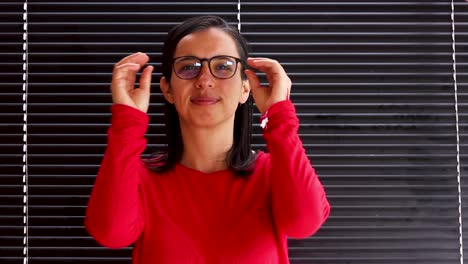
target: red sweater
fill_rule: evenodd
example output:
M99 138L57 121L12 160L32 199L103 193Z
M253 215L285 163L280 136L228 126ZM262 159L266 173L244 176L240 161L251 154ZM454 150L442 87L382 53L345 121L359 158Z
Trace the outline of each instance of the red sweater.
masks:
M229 170L205 173L177 164L175 168L163 174L158 174L144 167L140 157L146 146L145 134L149 119L147 114L131 107L117 104L112 106L112 124L108 132L108 145L89 202L86 214L85 225L89 233L103 246L114 248L126 247L134 243L133 254L133 263L143 264L186 263L288 263L287 237L304 238L313 235L328 217L330 209L323 187L309 161L297 133L299 125L293 104L289 101L282 101L271 106L268 112L268 122L264 135L269 153L260 152L257 157L253 174L245 178L237 177Z

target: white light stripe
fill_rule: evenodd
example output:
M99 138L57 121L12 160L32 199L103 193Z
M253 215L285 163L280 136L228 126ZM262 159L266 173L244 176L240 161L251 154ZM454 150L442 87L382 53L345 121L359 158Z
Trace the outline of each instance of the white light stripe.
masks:
M237 18L238 20L238 29L240 33L241 31L241 13L240 15L241 9L241 4L240 0L238 2L237 8L238 8Z
M25 0L23 7L24 11L23 16L23 70L23 88L22 86L23 94L23 160L23 226L24 224L23 233L24 237L23 238L23 264L28 264L28 240L29 242L28 233L28 182L27 143L27 103L28 81L28 39L27 0Z
M457 164L457 176L458 186L459 224L459 228L460 258L460 263L463 264L463 233L462 210L462 201L461 184L460 161L460 148L459 125L458 100L457 76L456 65L456 49L455 32L454 1L452 0L451 3L451 10L452 32L452 52L453 70L454 92L455 108L456 130L456 148L457 156L456 160Z

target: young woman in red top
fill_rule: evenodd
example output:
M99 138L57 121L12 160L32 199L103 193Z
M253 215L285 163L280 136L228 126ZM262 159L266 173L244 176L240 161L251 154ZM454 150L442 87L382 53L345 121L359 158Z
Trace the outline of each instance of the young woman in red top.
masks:
M134 244L132 263L288 263L287 237L304 238L314 234L328 217L330 209L323 187L308 159L298 135L299 122L290 99L291 81L278 61L266 58L248 58L246 43L239 32L219 17L205 16L190 19L172 29L168 34L163 50L161 89L167 102L165 106L167 151L144 161L139 157L146 147L145 135L149 120L147 113L149 103L152 66L147 66L142 72L138 88L134 87L137 72L150 60L145 53L134 53L115 64L111 86L113 103L111 126L108 132L108 145L88 205L85 222L86 229L100 244L112 248L120 248ZM263 134L269 153L252 151L250 144L252 111L252 97L262 117ZM269 82L269 87L262 87L255 72L247 68L253 68L265 73Z

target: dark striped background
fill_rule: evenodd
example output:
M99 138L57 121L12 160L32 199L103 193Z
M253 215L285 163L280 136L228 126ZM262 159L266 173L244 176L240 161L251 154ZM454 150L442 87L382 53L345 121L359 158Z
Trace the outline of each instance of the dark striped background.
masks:
M332 213L328 221L316 235L304 240L289 240L291 263L336 264L460 264L459 197L457 175L457 142L452 50L451 1L241 1L241 30L251 44L252 56L270 57L281 61L293 81L292 99L296 105L301 122L300 134L311 160L321 176L332 206ZM152 90L148 153L164 145L162 134L161 98L158 87L161 43L166 31L185 18L205 14L220 15L237 26L238 2L186 1L50 1L28 0L29 37L28 54L28 229L29 263L130 263L131 249L111 250L99 246L83 229L85 207L105 148L111 101L109 87L113 64L126 55L138 51L148 52L156 68ZM2 1L0 7L0 165L0 263L23 263L23 80L23 1ZM464 1L455 1L458 96L462 186L462 214L466 223L467 178L468 52L468 6ZM254 148L264 148L260 128L255 125Z

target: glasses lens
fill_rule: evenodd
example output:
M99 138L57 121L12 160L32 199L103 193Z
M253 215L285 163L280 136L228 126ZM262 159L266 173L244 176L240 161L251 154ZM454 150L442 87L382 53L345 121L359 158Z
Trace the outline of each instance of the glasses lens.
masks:
M190 57L184 57L177 59L174 63L174 70L176 74L179 78L185 79L189 79L194 78L197 76L201 69L202 65L198 59Z
M211 67L211 71L214 76L218 78L227 79L225 78L230 78L235 74L237 65L237 61L233 58L227 57L217 57L213 59L212 60L210 66Z

